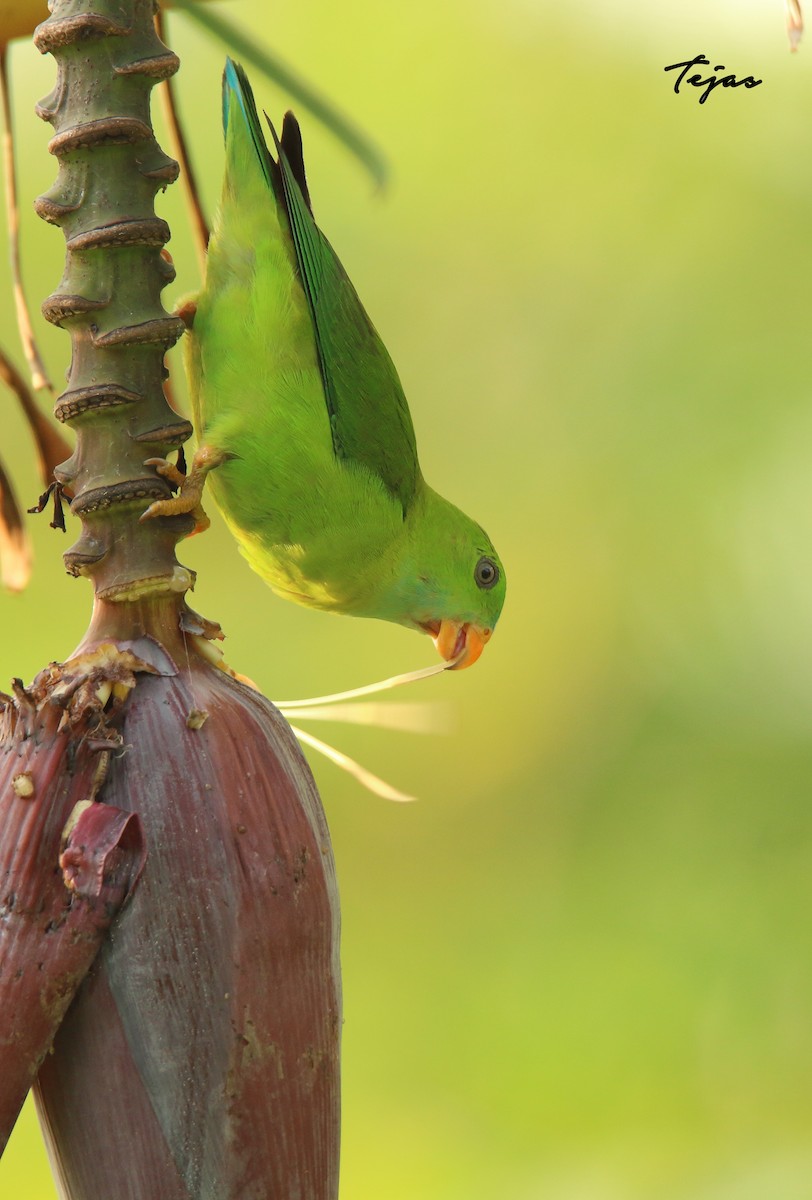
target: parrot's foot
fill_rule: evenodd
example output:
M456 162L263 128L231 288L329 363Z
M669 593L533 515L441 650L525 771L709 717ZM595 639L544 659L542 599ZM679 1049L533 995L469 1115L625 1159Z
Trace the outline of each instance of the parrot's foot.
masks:
M207 445L202 445L196 453L189 471L186 475L174 464L162 458L150 458L145 461L144 466L153 466L158 474L179 490L177 495L169 499L153 502L140 517L141 522L156 517L191 513L195 520L194 534L201 533L209 527L210 521L201 504L202 495L207 473L235 456Z

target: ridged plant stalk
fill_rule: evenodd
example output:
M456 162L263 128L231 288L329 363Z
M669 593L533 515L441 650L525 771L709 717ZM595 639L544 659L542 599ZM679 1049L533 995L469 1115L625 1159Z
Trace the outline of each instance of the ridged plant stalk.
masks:
M211 640L219 630L187 609L184 597L193 575L175 559L175 546L191 527L187 516L139 521L148 503L167 494L167 484L143 461L178 450L192 430L164 400L164 353L182 335L182 323L163 309L160 296L173 271L164 249L170 229L154 212L154 197L178 172L154 140L150 119L150 89L177 69L178 61L154 33L152 0L56 0L34 41L57 60L57 85L37 110L54 128L49 147L59 163L57 182L35 205L40 215L63 230L67 249L63 280L42 307L47 318L71 334L68 386L56 403L56 416L76 432L76 452L56 470L83 529L64 559L69 573L91 579L95 599L90 627L76 653L2 699L0 779L0 1135L7 1136L31 1084L62 1195L78 1200L334 1200L338 1175L340 999L337 898L329 837L313 780L290 730L266 699L217 666Z

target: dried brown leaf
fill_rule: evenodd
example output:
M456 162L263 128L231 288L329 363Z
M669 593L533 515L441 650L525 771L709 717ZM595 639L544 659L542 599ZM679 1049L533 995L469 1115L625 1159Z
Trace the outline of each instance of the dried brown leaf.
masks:
M4 587L13 592L22 591L28 584L31 572L32 555L29 541L10 481L2 463L0 463L0 578Z
M72 452L69 444L55 424L38 407L26 382L14 364L0 347L0 378L16 395L35 442L38 456L40 473L44 486L48 487L53 480L55 467L70 457Z
M787 0L787 27L791 51L796 51L800 42L804 28L803 17L801 9L800 0Z

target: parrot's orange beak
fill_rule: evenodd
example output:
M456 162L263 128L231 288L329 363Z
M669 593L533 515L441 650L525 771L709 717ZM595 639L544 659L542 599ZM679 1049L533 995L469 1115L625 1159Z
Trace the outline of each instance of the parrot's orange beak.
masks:
M449 669L461 669L475 663L480 656L485 645L492 635L492 630L448 619L444 619L428 628L440 656L450 662L457 659Z

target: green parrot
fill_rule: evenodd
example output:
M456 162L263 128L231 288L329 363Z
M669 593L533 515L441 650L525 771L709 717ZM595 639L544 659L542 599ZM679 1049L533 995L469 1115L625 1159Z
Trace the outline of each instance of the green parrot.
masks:
M333 249L314 222L305 175L299 123L287 112L280 140L269 120L277 157L272 158L263 135L251 89L243 69L228 58L222 80L226 162L221 203L209 245L205 284L198 298L181 310L187 322L186 363L199 451L178 497L153 504L144 516L195 510L199 527L207 521L198 503L207 472L213 497L249 563L278 595L317 609L385 620L430 633L441 656L456 668L474 663L494 630L505 596L505 572L484 530L426 484L420 471L412 422L396 370ZM171 465L150 459L175 484L184 480Z

